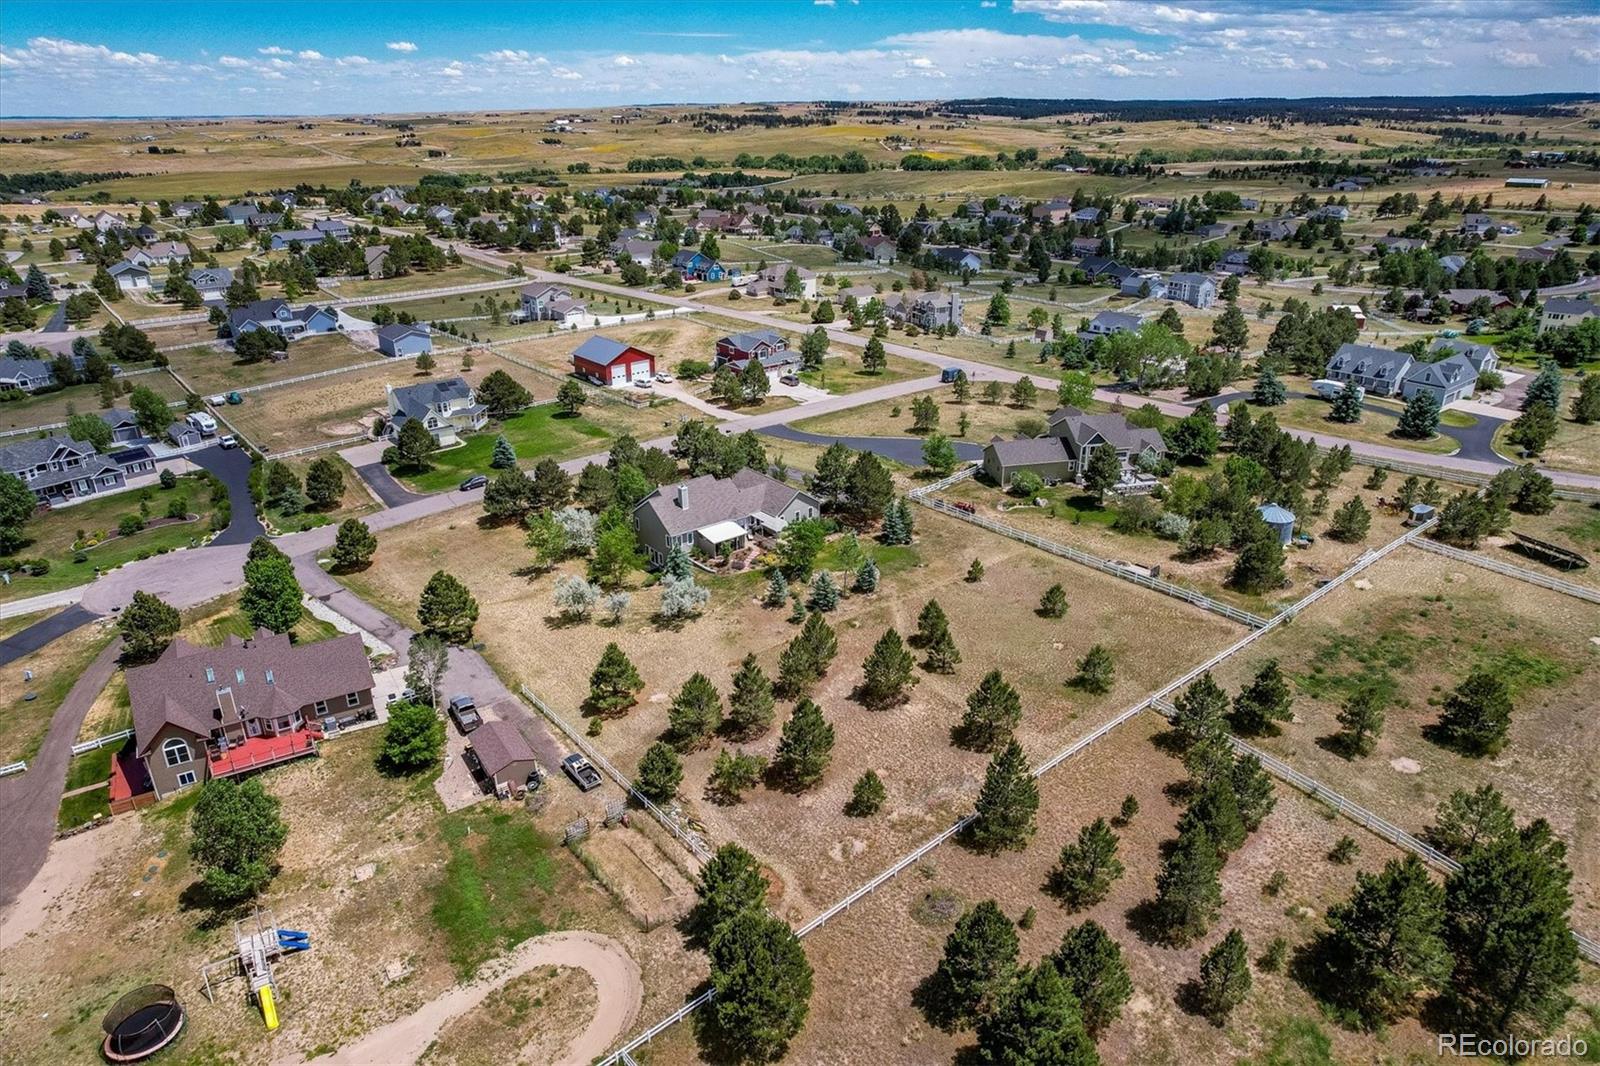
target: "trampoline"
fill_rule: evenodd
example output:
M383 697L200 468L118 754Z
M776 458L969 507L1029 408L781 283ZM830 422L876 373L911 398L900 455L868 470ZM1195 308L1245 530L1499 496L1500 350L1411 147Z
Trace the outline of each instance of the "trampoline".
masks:
M106 1034L102 1049L105 1059L114 1063L135 1062L149 1057L176 1039L184 1023L184 1013L171 986L150 984L131 991L118 1000L104 1018L102 1027Z

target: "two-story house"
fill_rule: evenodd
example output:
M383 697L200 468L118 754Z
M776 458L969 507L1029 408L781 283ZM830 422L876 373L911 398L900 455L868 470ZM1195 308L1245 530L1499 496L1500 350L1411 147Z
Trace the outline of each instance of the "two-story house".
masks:
M481 429L488 421L487 408L478 402L472 389L463 378L458 376L439 381L401 387L387 386L388 414L385 433L392 439L397 438L405 423L413 418L419 420L441 448L460 444L462 434Z
M695 249L682 249L673 257L671 268L677 271L687 280L697 280L711 282L725 280L727 272L720 262Z
M800 361L799 353L790 349L787 339L775 331L763 329L729 335L719 338L716 343L715 366L727 365L736 370L742 370L751 359L756 359L769 370L798 365Z
M520 318L525 321L552 321L563 324L588 316L586 302L574 298L570 290L562 286L549 283L535 283L524 287L520 292Z
M1416 361L1405 352L1354 343L1347 343L1340 346L1325 368L1325 378L1343 383L1353 380L1369 394L1384 396L1392 396L1400 394L1404 380Z
M1187 272L1172 274L1166 280L1166 295L1168 299L1180 301L1202 309L1209 308L1215 301L1217 294L1216 284L1212 277L1206 274Z
M1552 329L1577 325L1586 319L1600 313L1600 306L1587 298L1552 297L1545 302L1541 310L1537 332L1542 333Z
M41 503L58 504L96 494L115 491L125 486L126 478L121 465L100 454L91 442L74 440L64 435L50 436L22 440L0 447L0 469L17 477L32 491Z
M315 753L318 739L345 726L374 716L372 671L361 638L353 633L303 645L263 628L247 639L231 636L221 646L201 646L178 637L154 663L127 670L127 685L134 727L134 752L148 779L144 782L158 799L214 778L242 775Z
M1142 461L1158 460L1166 454L1165 442L1157 430L1133 426L1120 414L1088 414L1074 407L1060 407L1049 416L1047 435L1035 438L994 439L984 448L983 471L996 485L1008 486L1015 475L1026 470L1048 483L1077 480L1098 448L1111 448L1116 452L1124 479L1131 479Z
M777 537L790 522L819 516L821 503L809 493L746 467L727 478L705 475L655 489L633 509L633 525L652 565L662 565L674 545L689 553L698 550L709 555L745 547L751 534Z

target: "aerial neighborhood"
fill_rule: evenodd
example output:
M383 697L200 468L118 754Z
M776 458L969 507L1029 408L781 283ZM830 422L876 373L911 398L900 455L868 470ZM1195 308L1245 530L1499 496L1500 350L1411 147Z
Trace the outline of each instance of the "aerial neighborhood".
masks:
M0 814L9 830L0 882L6 1049L17 1062L104 1061L1143 1063L1586 1061L1600 1045L1600 881L1593 784L1600 635L1600 119L1587 10L1562 0L1506 17L1310 3L1291 31L1237 5L976 5L917 28L869 4L680 5L636 44L617 4L482 5L431 9L354 4L307 19L238 19L213 43L158 4L110 37L74 5L15 4L0 36ZM1202 74L1232 83L1223 100L1184 99Z

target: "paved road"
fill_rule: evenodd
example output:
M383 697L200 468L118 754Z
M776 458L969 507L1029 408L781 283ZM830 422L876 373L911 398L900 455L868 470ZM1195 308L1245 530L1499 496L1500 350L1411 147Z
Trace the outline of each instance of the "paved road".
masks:
M97 615L78 604L74 604L27 627L0 642L0 666L7 665L43 647L55 639L92 621Z
M25 891L42 865L55 832L57 813L69 763L71 745L76 742L84 717L115 671L122 642L114 640L85 670L54 714L45 741L26 772L0 779L0 820L5 826L5 861L0 863L0 910Z
M66 324L66 306L64 301L57 304L51 317L42 328L40 332L49 333L67 332L68 328Z
M419 500L421 496L408 490L396 480L382 463L378 462L355 467L356 472L386 507L396 507Z
M786 425L777 425L760 430L765 435L794 442L826 446L839 441L856 451L869 451L890 460L914 467L922 466L923 439L915 437L833 436L809 433ZM980 461L983 455L983 448L971 442L952 440L958 458L969 461Z
M1492 446L1494 434L1510 418L1498 419L1475 413L1476 424L1466 427L1451 426L1441 422L1436 429L1439 434L1454 439L1459 447L1450 457L1488 463L1500 467L1512 465L1496 453ZM1242 390L1207 398L1204 402L1213 407L1248 399L1251 394ZM1364 403L1363 412L1398 421L1401 413L1389 405ZM1437 457L1418 452L1414 461L1425 462ZM1297 398L1317 399L1316 394L1298 394Z
M256 514L255 506L250 494L248 480L252 463L243 448L225 449L218 445L188 454L187 458L218 477L228 490L231 507L230 525L207 546L214 547L249 543L265 532Z

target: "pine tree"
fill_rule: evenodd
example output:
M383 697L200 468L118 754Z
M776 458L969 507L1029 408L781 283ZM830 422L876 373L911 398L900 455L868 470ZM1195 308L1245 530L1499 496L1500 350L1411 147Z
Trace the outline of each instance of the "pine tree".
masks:
M1445 700L1438 726L1438 733L1445 743L1463 753L1475 756L1493 756L1499 753L1506 741L1511 721L1512 703L1509 687L1499 675L1481 668L1473 671Z
M870 708L880 709L902 701L905 697L905 690L912 680L914 657L906 647L897 631L888 628L875 645L864 664L864 678L859 690L859 697L862 703Z
M977 583L981 582L984 575L984 567L981 560L974 558L968 569L965 580L969 583Z
M828 612L837 608L840 597L840 592L829 571L823 570L817 572L811 584L807 604L808 609L814 612Z
M692 934L701 941L707 940L717 928L739 914L760 911L765 907L767 886L760 864L752 854L738 844L728 843L720 846L703 868L696 887L697 903L688 915L687 924Z
M885 513L880 530L880 540L886 545L896 545L909 543L909 535L903 528L901 512L897 504L891 503Z
M1090 920L1068 930L1058 948L1049 957L1079 1002L1084 1025L1090 1036L1096 1037L1120 1017L1123 1005L1131 998L1133 989L1117 942L1098 923Z
M1180 833L1175 845L1164 860L1158 878L1154 911L1167 937L1176 944L1185 944L1203 935L1220 912L1221 890L1219 875L1221 865L1217 848L1203 825L1196 822L1185 827Z
M1347 424L1354 424L1360 422L1362 410L1362 398L1359 385L1352 378L1333 399L1328 416L1329 421Z
M928 644L925 650L924 668L931 672L948 674L953 673L955 668L961 661L961 655L949 630L945 629L935 640Z
M694 575L693 566L687 554L681 546L674 544L669 550L663 564L662 573L664 578L668 578L679 581L692 580Z
M1352 496L1335 514L1328 531L1329 536L1346 543L1357 543L1366 537L1370 529L1371 517L1359 496Z
M1429 389L1419 389L1407 402L1399 418L1396 433L1402 437L1418 440L1426 440L1435 435L1440 419L1440 407L1438 399Z
M1174 701L1173 729L1182 746L1188 748L1206 739L1226 732L1225 719L1228 709L1228 696L1216 683L1210 673L1206 671Z
M1553 412L1559 409L1560 399L1563 382L1560 367L1552 361L1545 360L1526 391L1520 409L1525 413L1536 407L1544 407Z
M974 1023L992 1014L1006 998L1016 973L1019 943L1015 927L993 900L984 900L965 912L958 920L946 940L943 955L931 980L930 1012L942 1027L953 1029Z
M1103 694L1110 691L1114 682L1114 666L1112 653L1101 644L1094 644L1079 662L1077 673L1070 683L1084 691L1096 694Z
M1021 850L1035 831L1035 817L1039 802L1037 786L1020 745L1013 739L990 760L976 806L976 815L969 827L969 840L978 850L991 854L1004 850Z
M722 723L721 699L711 681L703 673L696 672L687 679L668 708L669 731L675 746L682 750L691 750L704 746Z
M767 590L763 599L764 606L771 607L782 607L789 599L789 588L788 583L780 568L774 567L770 574Z
M935 600L929 599L919 613L917 623L917 629L910 642L916 647L926 647L948 632L948 618L941 605Z
M1118 838L1101 817L1080 829L1075 843L1065 844L1047 880L1047 888L1070 910L1078 910L1094 905L1106 897L1113 883L1122 876L1124 869L1117 857Z
M994 1013L978 1022L977 1043L980 1061L997 1066L1033 1066L1046 1063L1062 1066L1098 1066L1100 1059L1067 981L1048 958L1033 967L1024 969L1014 983L1014 990Z
M1283 548L1276 532L1257 516L1251 516L1252 520L1229 576L1229 584L1236 589L1251 594L1260 594L1282 586L1285 580Z
M1417 856L1409 855L1403 860L1390 860L1379 874L1357 873L1355 889L1349 899L1331 906L1327 913L1328 930L1318 940L1314 953L1325 968L1322 980L1326 995L1337 1003L1356 1011L1367 1025L1386 1023L1411 1012L1419 997L1443 985L1451 970L1451 959L1442 938L1444 891Z
M626 710L634 704L636 694L643 688L643 681L635 667L615 642L608 643L590 679L591 685L587 706L592 713L601 716L610 716Z
M428 581L420 595L417 615L424 632L438 636L450 643L463 644L470 640L479 614L478 604L465 585L445 571L437 571Z
M1020 723L1022 711L1019 695L1013 687L1004 680L1000 671L996 668L987 674L967 699L967 709L956 732L962 745L976 751L994 751L1010 740L1016 727Z
M1043 618L1058 619L1064 617L1068 609L1068 604L1065 592L1061 584L1057 583L1049 587L1042 596L1038 612Z
M821 673L812 650L801 635L797 635L785 648L780 656L777 689L790 698L799 698L805 696L820 677Z
M1493 785L1486 784L1471 792L1458 789L1439 805L1436 814L1436 822L1427 832L1428 840L1443 853L1459 860L1475 847L1509 837L1517 832L1513 812Z
M834 729L824 718L820 708L809 699L801 699L783 726L774 759L774 769L792 788L805 789L820 780L829 763L835 738Z
M808 650L815 667L817 677L824 676L837 654L838 644L836 635L822 615L813 613L807 616L799 636Z
M502 435L495 440L491 456L490 467L497 470L511 469L517 465L517 457L514 447L506 437Z
M882 807L886 799L886 790L881 779L874 770L868 769L862 774L853 787L851 800L846 804L845 812L849 817L866 817L877 813Z
M1566 990L1578 979L1577 948L1569 923L1571 871L1565 861L1566 848L1541 818L1515 834L1485 844L1466 853L1461 870L1446 879L1444 938L1455 959L1449 985L1452 1004L1459 1019L1492 1036L1540 1036L1550 1031L1566 1013L1572 1001Z
M1233 929L1203 957L1200 968L1198 987L1198 998L1202 1011L1216 1024L1221 1025L1233 1009L1242 1003L1248 994L1252 983L1245 941L1237 929Z
M756 737L766 732L774 719L774 701L772 685L753 654L747 654L733 677L726 725L735 736L745 739Z
M1234 699L1230 722L1234 730L1247 736L1277 735L1280 731L1277 723L1293 721L1292 691L1280 668L1277 659L1269 659L1260 667L1252 680Z
M1275 806L1276 798L1272 781L1262 766L1259 757L1252 753L1234 758L1231 766L1229 778L1240 818L1247 832L1255 832Z
M804 1025L813 988L813 972L798 939L787 923L760 911L745 911L723 923L711 937L708 952L711 985L715 995L710 1007L721 1039L754 1061L777 1060Z
M681 760L672 747L658 740L648 748L639 763L634 782L636 788L654 803L665 803L671 800L682 780L683 770Z
M1382 733L1385 717L1384 710L1389 699L1376 682L1362 682L1345 700L1336 718L1342 727L1340 738L1347 751L1355 755L1369 755L1376 739Z
M870 558L865 558L857 569L852 588L855 593L869 594L875 592L878 587L880 574L876 563Z
M1281 380L1270 366L1263 364L1255 383L1250 402L1258 406L1272 407L1284 404L1287 400L1286 390Z

